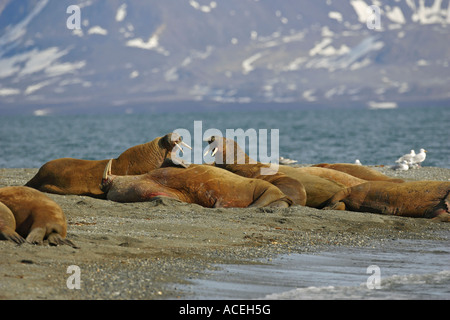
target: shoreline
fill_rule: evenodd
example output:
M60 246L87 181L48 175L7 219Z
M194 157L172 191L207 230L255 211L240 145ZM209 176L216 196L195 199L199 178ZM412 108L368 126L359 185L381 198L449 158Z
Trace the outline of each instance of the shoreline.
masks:
M344 211L324 211L306 207L294 207L283 209L264 208L226 209L211 209L167 199L143 203L118 203L81 196L64 196L47 194L62 207L68 222L68 238L76 243L80 248L23 245L19 246L5 241L0 241L2 256L0 263L0 299L90 299L181 299L188 293L176 287L186 284L223 264L261 263L261 259L270 259L279 255L293 253L315 253L337 247L376 247L397 239L441 240L450 231L450 224L432 222L428 219L410 218ZM374 167L387 175L412 180L433 180L450 181L450 169L429 167L400 172L384 167ZM0 169L0 187L18 185L24 185L39 169ZM71 274L66 271L71 264L80 267L81 289L68 289L66 283Z

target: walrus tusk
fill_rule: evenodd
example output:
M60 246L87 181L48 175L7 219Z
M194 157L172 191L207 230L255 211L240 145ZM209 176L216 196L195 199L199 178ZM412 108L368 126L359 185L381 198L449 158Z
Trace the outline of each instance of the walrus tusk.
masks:
M190 149L191 151L192 149L192 147L185 143L186 142L181 141L180 144Z
M180 153L184 153L183 149L176 143L175 142L175 146L182 152Z
M218 148L216 147L217 148L209 149L204 153L204 157L205 156L209 153L208 152L212 151L211 154L211 155L213 158L218 151Z
M108 175L111 175L111 171L112 161L114 159L110 159L108 163L105 168L103 175L103 178L104 180L108 179Z

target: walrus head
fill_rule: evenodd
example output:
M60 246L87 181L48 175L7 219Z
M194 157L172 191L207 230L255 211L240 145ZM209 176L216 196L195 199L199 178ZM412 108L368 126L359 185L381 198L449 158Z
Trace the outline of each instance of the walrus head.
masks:
M216 136L212 136L209 138L205 139L206 143L207 141L210 147L209 150L206 151L204 155L205 156L207 155L210 150L211 152L211 156L214 157L219 150L218 141L218 139L216 142Z
M204 155L211 151L211 156L215 158L217 164L227 164L225 165L252 163L257 163L252 160L238 144L235 140L225 138L223 137L213 136L205 140L211 145L209 149Z
M99 187L102 191L103 192L108 192L112 184L114 177L111 173L111 171L112 163L113 159L111 159L106 166L104 171L101 183L99 186Z
M167 151L171 151L174 147L178 148L183 154L183 150L180 145L184 146L192 150L192 149L189 145L184 142L183 143L183 138L177 133L170 133L161 138L160 142L163 148L169 150Z

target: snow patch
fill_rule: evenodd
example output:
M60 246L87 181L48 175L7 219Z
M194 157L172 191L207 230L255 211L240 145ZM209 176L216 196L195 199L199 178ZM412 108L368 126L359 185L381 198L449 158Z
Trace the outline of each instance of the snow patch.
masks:
M115 18L117 22L122 22L125 18L127 14L127 4L122 4L118 9L116 13L116 17Z
M88 31L88 34L96 34L106 36L108 33L108 31L99 26L93 26L95 27L91 27Z
M416 62L417 66L428 66L429 64L429 62L423 59L419 60Z
M313 102L317 100L317 98L313 96L313 95L315 91L314 89L310 89L312 90L308 90L303 93L303 98L308 101L311 102Z
M359 22L364 23L366 23L370 15L371 10L370 9L368 5L362 0L352 0L350 3L353 7L358 17Z
M328 15L330 19L334 19L338 21L338 22L342 22L343 20L342 14L340 12L332 11L328 13Z
M302 64L309 59L306 58L304 57L298 57L290 63L285 68L284 66L283 71L295 71L299 69L301 64Z
M147 41L145 41L141 38L137 38L129 40L126 42L126 46L138 48L146 50L153 50L161 54L167 56L171 54L165 49L159 45L159 40L160 34L164 31L165 27L165 25L161 25L150 37Z
M0 96L8 96L20 94L21 91L19 89L13 88L0 88Z
M392 10L386 11L386 15L392 22L400 24L405 24L406 22L405 18L402 11L399 7L394 7Z
M314 56L319 55L326 56L343 55L349 52L350 52L350 48L344 44L338 49L337 49L329 45L333 42L331 38L323 38L321 42L317 44L314 48L310 50L309 55L313 57Z
M177 81L179 79L178 70L176 67L174 67L166 71L164 76L166 81L169 82Z
M86 61L77 61L79 62L70 63L70 62L51 65L45 70L46 74L50 76L58 76L67 73L72 73L76 70L83 68L86 64Z
M190 6L197 10L202 11L200 12L208 13L210 12L217 7L217 2L213 1L211 1L209 5L200 5L200 3L194 0L190 0L189 2Z
M52 82L50 81L42 81L44 82L37 83L33 85L28 86L25 91L24 94L27 95L34 93L34 92L39 90L44 87L49 85Z
M49 0L40 0L36 5L30 13L21 21L11 28L7 28L7 32L2 36L0 38L0 48L3 48L8 44L13 42L19 39L26 34L26 28L29 23L40 13L47 4ZM0 57L5 53L0 49Z
M133 79L138 77L139 76L139 72L136 70L135 70L131 72L129 76L130 79Z
M25 65L22 69L18 74L20 76L25 76L45 70L49 67L56 61L60 58L68 53L68 50L61 51L56 47L52 47L39 52L36 48L31 51L26 53L25 54L27 61Z
M34 111L33 114L35 116L46 116L50 114L51 112L51 110L47 108L45 109L39 109Z
M416 5L414 0L405 0L414 13L411 18L413 22L417 22L421 24L445 24L450 23L450 2L447 9L447 10L441 8L442 6L442 0L435 0L433 4L429 7L427 7L424 0L419 0L419 6Z
M367 66L370 62L369 58L365 56L370 52L379 50L384 47L384 43L380 41L377 41L377 37L373 36L365 39L359 44L352 48L347 47L346 45L342 45L340 49L338 50L331 46L327 46L332 42L328 41L321 41L320 46L316 45L315 49L312 53L319 56L306 62L305 67L315 69L324 68L332 72L339 69L344 69L355 70Z
M262 57L262 53L258 53L250 57L242 62L242 66L243 70L242 73L245 75L249 74L250 72L254 70L254 66L253 68L252 64Z

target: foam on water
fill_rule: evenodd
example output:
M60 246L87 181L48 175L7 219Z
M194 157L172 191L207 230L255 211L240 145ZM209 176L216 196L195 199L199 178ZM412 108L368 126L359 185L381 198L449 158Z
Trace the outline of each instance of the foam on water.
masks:
M450 292L448 289L450 285L450 270L438 272L437 273L420 275L416 274L404 275L397 275L385 278L381 282L381 289L368 289L367 283L363 283L358 286L336 286L299 288L284 292L266 295L263 299L276 300L287 300L342 299L443 299L450 299Z
M193 292L192 299L269 299L273 300L298 299L450 299L450 251L447 241L403 240L396 240L377 248L338 248L316 254L296 254L280 256L272 261L249 265L225 265L221 271L214 272L205 279L194 280L194 284L185 290ZM380 285L378 289L373 287L370 278L374 275L370 266L379 267Z

